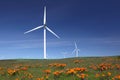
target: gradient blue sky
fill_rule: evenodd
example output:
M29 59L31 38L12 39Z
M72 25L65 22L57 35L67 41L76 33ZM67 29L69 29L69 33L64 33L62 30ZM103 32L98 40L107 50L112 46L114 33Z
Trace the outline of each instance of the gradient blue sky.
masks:
M24 35L23 33L26 31L36 27L43 24L43 9L45 4L47 7L47 24L49 28L50 28L57 34L62 38L58 39L54 36L51 33L47 32L47 57L50 58L64 58L63 53L65 52L69 53L65 56L68 57L74 57L75 55L76 54L71 54L74 49L74 41L76 41L79 49L81 50L79 55L80 57L89 56L105 56L120 55L120 5L120 1L118 0L0 0L0 59L8 59L25 58L42 59L43 57L43 29L40 29L36 31Z

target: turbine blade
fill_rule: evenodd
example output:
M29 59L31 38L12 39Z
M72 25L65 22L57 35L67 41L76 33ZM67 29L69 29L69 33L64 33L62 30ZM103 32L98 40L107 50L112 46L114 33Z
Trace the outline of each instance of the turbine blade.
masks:
M46 29L50 32L55 36L58 38L61 38L56 34L51 30L51 29L46 26Z
M73 54L76 50L75 48L72 53Z
M75 41L75 47L77 50L77 45Z
M25 34L33 31L43 27L44 26L39 26L37 27L32 29L24 33Z
M46 5L44 8L44 24L46 24Z

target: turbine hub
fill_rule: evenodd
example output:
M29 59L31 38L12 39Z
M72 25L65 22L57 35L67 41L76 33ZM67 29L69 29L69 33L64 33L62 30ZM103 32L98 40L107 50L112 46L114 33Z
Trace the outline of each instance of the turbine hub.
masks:
M46 26L48 25L44 24L44 28L46 28Z

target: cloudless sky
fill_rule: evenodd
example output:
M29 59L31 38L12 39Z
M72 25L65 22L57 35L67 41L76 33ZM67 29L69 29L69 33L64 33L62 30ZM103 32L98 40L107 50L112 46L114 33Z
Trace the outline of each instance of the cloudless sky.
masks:
M73 57L76 55L71 53L75 49L74 42L78 43L77 44L80 51L79 55L80 57L89 56L107 56L120 55L120 1L118 0L0 0L0 59L7 59L26 58L39 59L43 59L43 29L40 29L35 31L28 34L24 34L24 32L41 25L43 24L43 13L44 7L46 4L47 10L47 24L49 28L53 30L56 34L60 36L60 39L58 39L53 35L49 32L47 30L47 58L62 58L65 56L63 55L66 51L66 57Z

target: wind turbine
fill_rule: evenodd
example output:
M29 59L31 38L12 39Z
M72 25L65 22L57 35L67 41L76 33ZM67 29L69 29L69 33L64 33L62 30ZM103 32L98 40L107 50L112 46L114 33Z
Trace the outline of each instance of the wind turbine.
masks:
M48 27L46 23L46 5L44 8L44 16L43 25L39 26L28 31L23 34L25 34L36 30L42 28L44 28L44 59L46 59L46 30L47 30L51 33L58 38L61 38L56 34L49 28Z
M63 52L62 54L64 55L64 58L66 58L67 52Z
M76 55L77 58L80 51L80 48L79 50L75 41L75 48L72 53L75 53Z

